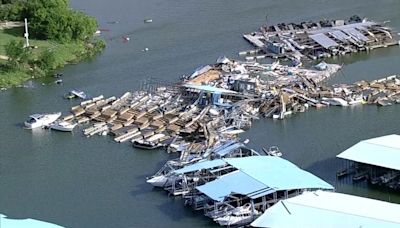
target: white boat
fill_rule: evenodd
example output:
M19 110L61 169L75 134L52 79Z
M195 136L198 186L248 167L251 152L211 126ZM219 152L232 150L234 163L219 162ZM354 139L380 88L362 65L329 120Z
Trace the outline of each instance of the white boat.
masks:
M24 123L25 127L29 129L33 129L35 128L47 126L54 122L61 116L61 112L56 112L58 113L39 114L36 114L30 115L28 120L25 122Z
M170 176L164 175L155 175L145 181L155 187L166 187L171 185L172 183L172 182L169 177Z
M222 226L235 226L246 225L252 222L256 216L256 215L260 213L256 210L252 211L251 206L250 204L246 204L242 206L235 209L230 213L224 216L214 219L215 222Z
M76 123L72 123L65 121L57 121L50 125L50 127L51 129L66 132L70 132L74 129L77 124Z
M354 105L363 104L365 102L362 96L356 96L349 98L348 103L350 105Z
M348 102L341 98L333 97L335 98L329 98L323 97L322 100L328 102L329 102L330 105L341 106L348 106L349 104Z
M264 148L262 148L265 153L270 156L272 156L281 157L282 155L282 153L277 146L271 146L268 150Z

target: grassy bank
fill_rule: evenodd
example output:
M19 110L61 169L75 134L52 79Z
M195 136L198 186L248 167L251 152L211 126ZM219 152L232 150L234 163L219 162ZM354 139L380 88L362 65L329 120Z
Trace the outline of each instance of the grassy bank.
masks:
M76 63L94 55L99 52L104 48L104 42L101 40L93 40L89 42L77 41L66 43L60 43L52 41L40 40L32 40L29 41L32 48L29 57L29 62L35 62L40 61L41 55L44 51L49 50L54 53L54 62L55 70L64 66L70 63ZM28 79L47 76L55 73L51 71L44 72L43 70L31 65L26 66L21 69L8 70L5 66L6 60L0 60L0 87L6 88L19 85ZM15 40L17 41L24 40L23 36L23 28L21 27L16 28L0 30L0 55L6 56L5 47L10 41Z

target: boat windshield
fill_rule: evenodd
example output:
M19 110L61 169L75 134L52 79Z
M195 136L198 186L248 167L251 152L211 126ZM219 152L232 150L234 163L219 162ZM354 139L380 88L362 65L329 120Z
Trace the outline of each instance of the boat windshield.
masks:
M38 121L34 118L30 118L27 122L28 123L34 123Z

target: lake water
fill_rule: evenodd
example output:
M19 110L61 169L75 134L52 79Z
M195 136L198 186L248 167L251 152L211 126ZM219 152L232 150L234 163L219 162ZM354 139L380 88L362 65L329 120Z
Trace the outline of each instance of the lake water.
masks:
M85 138L80 131L70 134L41 130L33 132L21 128L21 123L32 113L59 111L66 113L75 102L62 99L63 94L73 88L79 88L93 95L117 96L140 88L140 81L150 77L175 83L183 74L189 74L198 66L214 62L220 56L237 57L237 52L252 48L240 37L244 33L256 30L265 20L267 14L269 23L315 20L322 18L344 18L356 14L380 21L390 20L396 31L400 31L400 2L395 0L371 1L286 0L276 1L208 0L156 0L140 1L72 0L72 6L96 17L102 29L110 29L102 35L107 41L107 47L103 53L93 59L77 65L67 66L64 70L63 85L52 84L53 79L44 79L34 84L34 88L16 88L0 93L0 213L15 218L33 218L69 227L216 227L212 221L184 206L181 200L168 197L164 191L156 190L145 182L145 177L151 175L167 160L174 156L161 151L142 151L133 149L130 145L114 143L110 137L99 137ZM258 150L269 145L278 145L286 158L303 168L323 178L337 187L338 191L396 202L400 202L400 194L359 185L337 184L334 176L342 163L334 156L363 139L400 132L400 105L382 108L370 106L344 108L334 107L318 110L313 109L280 121L265 119L255 121L250 131L244 134L242 138L249 138L251 147ZM393 47L329 60L345 64L342 74L336 76L330 83L352 82L364 79L370 80L400 72L400 47ZM143 24L145 18L153 18L153 23ZM130 37L130 42L123 43L123 37ZM146 47L149 51L143 52Z

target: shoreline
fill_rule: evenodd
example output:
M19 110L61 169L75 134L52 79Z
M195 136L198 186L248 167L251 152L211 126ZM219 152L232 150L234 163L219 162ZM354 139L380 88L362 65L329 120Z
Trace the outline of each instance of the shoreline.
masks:
M28 80L40 78L49 77L59 70L70 64L77 64L95 56L101 53L104 49L106 44L103 39L93 36L90 41L76 41L63 44L50 40L31 40L32 46L30 60L40 62L41 60L38 56L38 54L47 50L51 50L55 56L54 68L50 70L46 71L36 66L33 67L29 64L19 69L7 71L0 71L0 87L1 91L20 86ZM5 65L8 57L5 55L1 55L0 65ZM17 41L24 39L21 37L9 36L7 41L15 40ZM4 31L9 29L5 29Z

